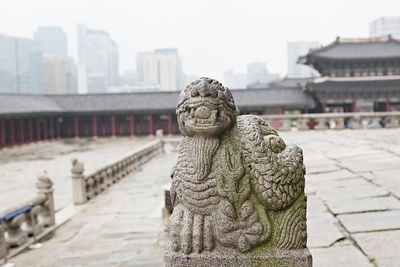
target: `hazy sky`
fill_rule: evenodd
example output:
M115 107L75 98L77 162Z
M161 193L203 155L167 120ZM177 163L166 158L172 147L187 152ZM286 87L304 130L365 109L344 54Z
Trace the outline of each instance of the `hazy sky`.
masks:
M31 37L38 26L61 26L68 35L69 41L69 54L75 58L77 53L76 25L81 22L89 27L105 30L110 34L119 46L121 70L135 69L135 56L138 51L146 51L166 47L176 47L183 58L184 73L215 77L221 79L223 71L228 68L233 68L237 71L244 71L248 62L257 61L265 61L270 71L285 74L287 70L287 41L318 41L324 45L334 40L336 36L353 37L368 37L368 22L382 16L400 16L400 0L392 0L246 0L145 0L141 1L129 0L0 0L0 33L14 36Z

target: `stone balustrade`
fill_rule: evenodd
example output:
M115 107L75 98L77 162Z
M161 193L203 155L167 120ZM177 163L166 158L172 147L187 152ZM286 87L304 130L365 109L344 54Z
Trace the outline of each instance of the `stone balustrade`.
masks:
M268 115L260 116L268 121L269 124L276 129L281 131L290 130L305 130L314 129L318 130L327 129L345 129L380 128L384 127L389 128L395 128L400 127L400 112L396 111L397 112L368 112L346 113L327 113L305 114Z
M150 160L157 155L163 152L163 141L159 140L153 142L126 155L117 160L98 169L87 175L84 174L84 164L76 159L72 160L72 166L71 170L73 183L73 200L74 204L83 204L96 196L118 181Z
M55 214L53 192L53 183L45 171L38 176L38 179L36 185L38 191L35 197L28 201L15 206L5 211L0 213L0 265L6 263L7 259L14 256L39 240L48 235L55 229Z

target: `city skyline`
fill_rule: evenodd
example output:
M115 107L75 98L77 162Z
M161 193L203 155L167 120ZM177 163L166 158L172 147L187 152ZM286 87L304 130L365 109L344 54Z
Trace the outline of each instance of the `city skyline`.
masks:
M138 4L119 1L96 1L96 12L87 13L94 7L91 1L77 1L59 2L44 0L34 1L20 0L16 1L4 1L0 15L0 32L4 34L30 38L37 27L44 26L61 26L68 35L70 56L77 58L76 24L80 23L109 32L119 46L121 57L121 72L135 68L136 53L166 47L173 47L178 49L184 61L183 69L185 73L203 76L211 76L221 80L224 69L233 68L241 73L249 62L259 61L266 62L271 72L286 73L287 42L317 40L324 46L337 36L348 37L368 37L369 22L383 16L395 16L400 4L394 1L383 1L378 5L371 1L339 1L322 3L313 1L281 1L277 3L265 3L261 1L241 2L221 1L216 2L206 1L189 3L174 1L149 1ZM24 23L20 23L20 16L24 17ZM339 10L341 15L337 17ZM330 8L326 9L328 3ZM308 10L313 10L311 14ZM362 5L363 9L358 8Z

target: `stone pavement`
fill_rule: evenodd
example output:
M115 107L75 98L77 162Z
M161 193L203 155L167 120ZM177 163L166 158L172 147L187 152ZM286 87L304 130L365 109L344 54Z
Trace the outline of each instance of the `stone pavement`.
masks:
M378 129L371 130L316 131L300 132L280 132L287 143L296 143L303 148L307 168L306 189L308 196L308 228L309 234L308 245L313 256L314 266L400 266L400 129ZM20 266L163 266L162 259L166 236L163 230L161 215L161 207L163 200L162 186L169 181L168 175L175 160L176 154L164 154L144 166L142 171L133 173L90 202L67 223L56 232L55 237L43 243L43 248L22 254L10 260Z
M58 210L72 203L72 186L70 172L72 158L77 158L85 163L85 173L90 172L129 151L150 141L150 137L144 137L140 138L111 138L85 139L73 139L61 141L46 142L34 143L0 151L0 211L6 210L16 204L16 198L20 202L30 199L36 195L36 191L35 184L38 172L45 169L55 184L55 201L56 209Z

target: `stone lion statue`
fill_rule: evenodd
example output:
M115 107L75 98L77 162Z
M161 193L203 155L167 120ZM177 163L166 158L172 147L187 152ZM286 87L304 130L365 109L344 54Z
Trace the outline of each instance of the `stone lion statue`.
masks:
M234 251L238 253L248 253L264 251L299 249L306 247L306 198L304 192L304 182L305 168L303 164L302 150L294 145L287 145L265 121L257 116L247 115L240 116L230 90L214 79L200 78L189 85L181 92L176 112L179 128L183 136L180 143L178 160L172 172L171 197L174 209L170 219L170 250L176 253L187 255L212 252Z

